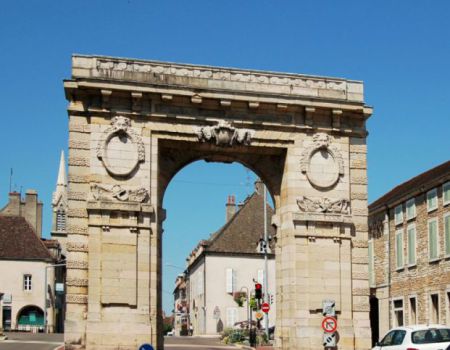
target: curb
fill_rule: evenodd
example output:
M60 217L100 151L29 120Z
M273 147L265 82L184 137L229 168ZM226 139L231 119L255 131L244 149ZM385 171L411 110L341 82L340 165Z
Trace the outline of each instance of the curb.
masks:
M52 350L64 350L65 349L65 345L63 344L61 345L59 345Z

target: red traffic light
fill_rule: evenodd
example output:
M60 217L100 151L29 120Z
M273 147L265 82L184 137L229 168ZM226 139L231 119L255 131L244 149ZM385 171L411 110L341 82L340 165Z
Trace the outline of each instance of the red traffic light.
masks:
M255 298L258 299L262 299L262 285L259 283L255 283Z
M262 289L262 285L260 283L256 283L255 286L255 290L259 290L257 289L261 290Z

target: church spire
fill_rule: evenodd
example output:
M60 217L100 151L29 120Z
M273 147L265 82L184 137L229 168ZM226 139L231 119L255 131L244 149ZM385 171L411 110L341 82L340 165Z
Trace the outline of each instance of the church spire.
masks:
M65 164L64 152L62 149L61 154L59 168L58 176L57 181L57 188L61 186L66 187L67 185L66 173Z

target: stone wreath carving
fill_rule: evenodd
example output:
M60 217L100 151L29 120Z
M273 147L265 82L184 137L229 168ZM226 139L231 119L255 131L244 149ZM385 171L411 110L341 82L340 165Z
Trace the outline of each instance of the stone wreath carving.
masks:
M350 204L349 200L345 199L332 200L328 198L313 199L303 196L297 199L297 203L301 211L309 213L326 213L341 214L350 215Z
M96 200L105 200L109 201L114 200L118 200L122 202L139 202L141 203L147 201L149 194L147 190L143 188L133 189L125 189L119 185L109 185L91 184L91 191L92 197Z
M321 189L328 189L336 185L340 177L344 175L344 168L342 156L339 150L335 147L330 145L331 144L331 140L330 136L324 133L316 133L313 137L313 144L303 151L301 158L301 171L306 174L309 182L315 187Z
M250 145L255 132L254 130L246 129L238 129L234 127L229 123L222 120L217 125L213 126L209 126L198 128L196 127L194 130L198 137L199 141L204 142L215 142L216 145L222 147L229 147L235 144Z
M131 127L131 123L130 119L122 116L115 116L111 122L111 126L104 131L97 146L97 156L102 162L109 173L113 175L122 177L130 175L136 168L140 162L145 161L145 149L141 138Z

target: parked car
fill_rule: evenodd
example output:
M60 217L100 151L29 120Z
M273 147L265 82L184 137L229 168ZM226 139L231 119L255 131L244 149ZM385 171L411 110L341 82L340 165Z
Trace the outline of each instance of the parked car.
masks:
M448 326L436 325L411 325L409 326L399 327L391 329L384 337L381 341L377 343L373 350L383 350L381 349L390 350L450 350L450 329Z
M174 332L175 334L174 330L170 330L172 331L168 331L166 335L169 336L174 336Z

